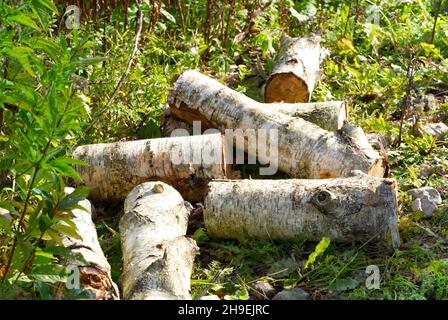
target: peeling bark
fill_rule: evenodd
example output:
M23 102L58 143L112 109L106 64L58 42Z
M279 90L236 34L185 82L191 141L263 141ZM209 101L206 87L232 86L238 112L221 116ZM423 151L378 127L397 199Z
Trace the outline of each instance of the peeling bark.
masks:
M273 70L267 80L264 91L265 102L284 102L293 103L310 101L312 92L316 82L320 75L319 70L321 62L328 52L320 47L320 37L296 38L286 36L283 37Z
M348 135L342 133L348 128L354 127L345 122L341 132L329 132L314 124L300 118L295 118L273 110L251 99L240 93L228 88L217 81L195 71L190 70L183 73L174 84L169 93L167 102L171 109L171 113L176 117L190 123L196 120L201 121L202 128L217 127L222 133L227 129L239 129L243 131L263 129L278 131L278 168L293 177L302 178L326 178L347 176L353 170L360 170L366 173L381 177L385 175L386 161L368 144L357 145L364 134L360 128L347 131L356 132L357 138L353 139ZM266 163L274 159L269 159L269 154L256 150L259 159ZM267 150L271 150L276 146L271 144L271 137L267 137Z
M76 170L80 173L85 183L90 189L90 198L95 201L122 201L134 187L144 182L152 180L160 180L173 185L188 201L199 201L206 191L208 181L212 179L226 178L226 170L230 170L225 163L226 145L219 133L199 136L191 136L142 140L116 143L87 145L78 147L73 154L74 158L87 162L90 166L76 166ZM185 157L185 161L177 161ZM173 154L177 155L177 158L173 158Z
M119 300L119 291L117 286L113 281L111 275L111 268L102 250L98 241L96 229L91 217L92 211L92 206L88 200L82 200L78 204L87 210L74 209L72 212L74 217L72 221L77 226L77 232L82 239L76 239L62 234L62 242L65 247L70 248L72 252L80 254L88 264L85 266L83 262L79 262L80 282L84 288L92 291L96 300ZM65 188L66 193L70 193L75 190L72 188Z
M348 106L346 101L330 101L328 102L300 103L277 103L263 104L262 107L268 110L277 111L295 118L301 118L315 124L328 131L336 131L342 128L343 124L348 118ZM175 129L184 129L191 133L192 133L192 129L191 125L172 115L171 114L170 108L166 108L163 113L162 118L162 126L164 133L169 137Z
M132 300L191 299L190 290L190 280L194 258L198 250L195 241L185 236L188 224L189 211L186 206L182 197L173 187L161 182L148 182L135 187L125 200L124 209L125 214L120 221L120 231L122 242L123 264L122 285L124 298Z
M327 237L336 242L364 241L390 239L393 246L398 248L400 240L397 224L397 200L396 181L392 179L382 179L370 176L358 171L352 171L352 177L335 179L283 180L264 180L214 181L210 183L210 190L204 201L204 222L208 233L213 236L223 238L245 238L292 239L298 236L302 236L311 241L320 241L322 237Z

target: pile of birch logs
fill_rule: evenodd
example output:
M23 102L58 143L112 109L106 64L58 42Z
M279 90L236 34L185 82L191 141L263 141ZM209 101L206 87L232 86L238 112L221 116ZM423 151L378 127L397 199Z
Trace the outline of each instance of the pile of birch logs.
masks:
M310 103L313 87L319 79L319 66L326 53L320 46L320 38L296 38L284 37L275 67L267 80L264 90L265 103L258 102L197 71L187 71L180 75L169 92L163 126L169 137L156 139L79 146L74 153L74 157L86 162L89 166L78 166L77 170L90 190L90 200L96 202L124 201L124 213L119 226L121 235L123 258L122 291L124 299L190 299L190 280L192 265L198 249L194 241L186 236L189 215L194 211L191 204L202 203L205 229L213 237L238 239L242 237L280 239L292 239L301 235L314 242L328 236L334 242L357 241L361 242L387 240L395 247L400 243L397 225L397 185L395 180L386 178L387 164L385 158L371 147L362 129L349 123L347 102L339 101ZM279 170L288 175L291 179L235 179L239 175L232 170L234 147L265 164L276 157ZM265 150L261 150L257 144L250 144L250 137L259 129L276 130L276 139L267 133ZM195 121L200 121L202 131L195 135L187 135ZM233 130L234 136L227 137L228 130ZM113 291L114 285L109 285L106 290ZM106 266L104 274L110 274Z

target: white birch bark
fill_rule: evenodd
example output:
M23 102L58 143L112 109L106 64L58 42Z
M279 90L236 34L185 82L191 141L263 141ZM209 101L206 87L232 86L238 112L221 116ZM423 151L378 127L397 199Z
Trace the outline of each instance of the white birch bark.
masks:
M92 220L92 207L90 201L86 199L79 202L80 206L87 210L76 209L72 210L73 216L72 222L76 225L77 232L82 239L76 239L63 234L61 237L63 245L68 248L74 253L80 254L87 263L87 265L80 261L78 267L80 275L80 281L84 288L92 290L96 300L115 300L119 299L119 291L117 286L113 281L111 275L111 270L110 265L105 257L98 240L96 229L95 225ZM75 190L68 187L64 189L68 195Z
M280 49L277 55L276 62L271 73L266 82L264 89L265 102L284 102L293 103L310 101L312 92L316 83L320 76L320 64L328 51L320 48L320 37L316 36L307 38L293 38L285 35L281 41Z
M75 150L73 157L88 163L88 166L76 166L76 170L82 177L84 182L90 189L89 198L95 201L122 201L134 187L144 182L154 180L161 180L173 185L189 201L200 201L202 193L201 189L205 188L209 180L214 179L225 178L227 167L225 163L226 145L220 133L216 134L153 139L80 146Z
M330 101L328 102L298 103L267 103L262 106L268 110L277 111L296 118L301 118L315 124L328 131L336 131L342 128L344 121L348 120L348 106L346 101ZM192 129L191 125L177 118L171 114L170 108L165 108L162 118L162 126L165 133L168 137L175 129L184 129L191 133Z
M295 118L301 118L317 125L323 129L330 131L335 131L340 130L343 126L344 122L348 120L348 106L346 101L329 101L327 102L299 103L266 103L262 105L270 110L277 111L283 114L291 116Z
M146 182L134 188L125 200L124 209L124 215L120 221L120 231L122 242L123 265L122 286L124 299L138 300L181 299L191 299L190 290L190 280L194 258L198 250L195 241L185 236L188 223L189 212L181 195L173 187L161 182Z
M187 122L201 121L202 127L217 127L222 133L227 129L240 129L244 132L262 129L278 133L278 145L273 137L268 135L266 149L278 151L278 159L270 159L270 152L266 153L247 149L247 142L244 150L250 154L256 152L259 160L264 163L277 160L279 169L293 177L302 178L326 178L347 176L352 170L359 170L375 176L383 177L385 172L386 160L382 157L368 144L357 145L357 141L364 141L359 137L364 135L361 129L347 129L354 127L345 122L340 132L330 132L314 124L299 118L295 118L267 108L263 108L264 104L260 104L240 93L228 88L217 81L195 71L190 70L183 73L174 84L168 96L167 101L173 115ZM356 132L357 138L353 139L347 132Z
M394 247L399 246L400 241L397 223L397 184L395 180L372 177L359 171L353 171L352 177L335 179L243 180L210 181L210 190L204 201L204 221L207 232L214 237L240 239L245 237L275 239L292 239L301 235L311 241L319 241L325 236L336 242L365 241L390 239Z

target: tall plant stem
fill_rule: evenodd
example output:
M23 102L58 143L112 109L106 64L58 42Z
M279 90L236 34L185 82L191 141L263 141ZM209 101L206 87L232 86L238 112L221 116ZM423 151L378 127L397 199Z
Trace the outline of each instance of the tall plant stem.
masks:
M347 31L348 29L348 25L352 9L352 0L349 0L349 7L347 16L345 25L344 29L343 38L346 38Z
M35 165L35 170L32 177L27 193L25 201L24 207L21 213L18 224L18 232L19 232L27 211L30 198L31 198L31 193L34 186L35 181L42 162L45 158L52 141L55 131L60 125L67 110L71 100L74 95L74 91L73 91L67 103L61 116L58 120L55 127L53 128L49 138L42 152L42 154L39 160ZM8 259L0 285L4 285L3 284L9 272L15 252L17 245L17 234L15 234L12 248L10 253Z
M433 26L431 35L430 44L432 44L434 42L436 26L438 21L439 15L441 8L443 0L439 0L437 4L437 8L435 14Z

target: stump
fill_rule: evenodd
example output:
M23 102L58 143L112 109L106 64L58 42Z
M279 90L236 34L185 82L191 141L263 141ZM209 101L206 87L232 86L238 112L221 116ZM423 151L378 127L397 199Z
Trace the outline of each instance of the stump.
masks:
M264 96L265 102L286 102L290 103L303 102L308 102L311 98L311 94L320 75L319 71L321 62L327 53L326 50L321 49L320 44L321 38L317 36L306 38L293 38L285 35L282 40L275 64L272 71L267 80L264 90Z

